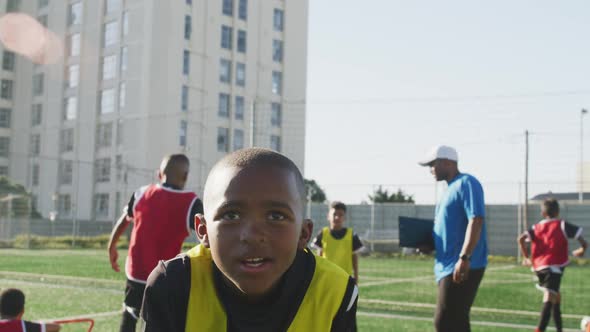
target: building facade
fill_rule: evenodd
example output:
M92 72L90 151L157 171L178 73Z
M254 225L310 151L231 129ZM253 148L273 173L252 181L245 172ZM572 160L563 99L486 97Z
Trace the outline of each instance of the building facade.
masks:
M189 156L191 163L188 188L201 194L208 171L218 159L231 151L250 146L270 147L287 155L303 170L304 156L308 1L188 0L161 1L157 0L0 0L0 10L27 13L57 36L63 44L63 55L51 63L40 65L3 47L0 93L0 173L25 186L33 196L33 206L44 216L55 213L58 219L103 220L113 222L136 187L156 181L156 170L162 157L167 154L181 152Z

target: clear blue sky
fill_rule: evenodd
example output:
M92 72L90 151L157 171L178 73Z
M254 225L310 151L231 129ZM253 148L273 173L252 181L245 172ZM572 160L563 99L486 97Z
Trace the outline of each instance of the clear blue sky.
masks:
M551 191L574 191L579 157L580 108L590 108L590 1L496 1L490 2L454 1L435 2L380 0L310 0L306 149L305 176L317 180L330 198L356 204L365 199L375 185L383 184L390 190L400 188L413 195L421 203L435 203L434 181L428 170L417 165L417 160L433 145L446 144L457 147L461 170L475 175L483 183L488 203L513 203L519 199L519 183L524 181L524 130L530 130L530 194ZM584 153L590 161L590 113L585 120L586 135Z

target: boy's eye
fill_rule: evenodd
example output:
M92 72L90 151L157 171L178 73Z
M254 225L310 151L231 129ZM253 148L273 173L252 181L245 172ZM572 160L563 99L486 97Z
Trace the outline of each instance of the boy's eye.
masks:
M277 211L273 211L269 213L268 218L272 221L281 221L286 219L287 217L282 213Z
M230 220L230 221L234 220L238 220L240 217L238 213L233 211L229 211L231 212L226 212L222 215L222 219L225 220Z

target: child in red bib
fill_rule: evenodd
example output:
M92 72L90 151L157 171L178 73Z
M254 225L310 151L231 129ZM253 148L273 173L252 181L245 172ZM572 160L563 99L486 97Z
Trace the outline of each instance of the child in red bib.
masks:
M24 313L25 296L23 292L17 289L7 289L2 292L0 299L0 332L56 332L60 330L60 325L49 323L41 323L22 320Z
M538 278L539 282L537 286L544 294L540 321L536 331L546 331L552 311L557 331L562 331L562 320L560 307L561 297L559 289L564 270L569 263L568 238L575 238L582 244L580 248L572 252L575 257L582 257L588 245L582 236L582 228L567 222L559 218L559 205L556 199L551 198L544 201L541 206L541 213L544 218L521 235L518 240L521 252L524 258L523 264L532 267ZM530 259L526 246L527 241L531 242Z

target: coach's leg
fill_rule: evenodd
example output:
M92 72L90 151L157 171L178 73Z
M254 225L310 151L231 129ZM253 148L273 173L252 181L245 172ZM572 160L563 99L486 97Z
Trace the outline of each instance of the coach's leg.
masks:
M457 325L454 330L462 332L470 332L470 311L476 297L477 293L479 287L485 271L485 269L477 269L473 270L470 270L468 279L458 286L462 289L459 296L458 316L456 320Z
M135 332L137 321L139 317L145 286L144 284L139 283L129 280L127 280L125 295L123 315L120 327L120 332Z
M452 287L453 289L452 274L440 280L438 284L438 292L437 303L434 321L435 329L438 332L454 332L451 325L455 315L454 310L457 304L452 301L456 299L456 294L453 294Z

